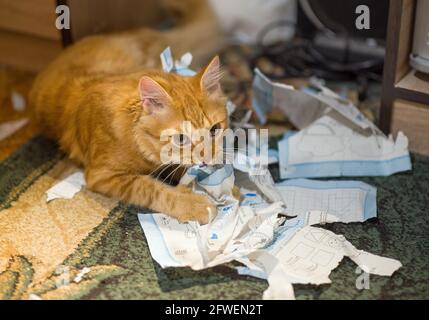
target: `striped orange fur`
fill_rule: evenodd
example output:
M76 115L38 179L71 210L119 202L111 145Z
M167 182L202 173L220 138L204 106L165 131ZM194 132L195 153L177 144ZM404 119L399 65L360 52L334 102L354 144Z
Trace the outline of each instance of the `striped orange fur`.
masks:
M180 129L182 121L190 121L195 128L211 128L215 123L226 128L227 120L224 100L218 89L219 60L216 56L210 64L194 77L183 77L173 74L167 74L160 70L159 54L167 45L177 54L195 50L197 60L201 60L215 49L214 43L218 43L214 19L204 2L187 0L173 3L188 3L193 8L185 7L193 16L176 29L165 32L144 29L108 35L99 35L86 38L68 48L37 77L30 93L30 103L34 105L35 116L49 136L56 138L62 149L76 162L84 167L88 187L93 190L130 203L168 214L182 221L195 220L205 224L208 220L208 208L214 212L214 208L208 199L182 186L175 187L154 178L150 173L162 166L159 155L163 145L160 141L160 133L167 128ZM212 47L202 42L209 41L213 40ZM174 7L175 12L180 12L180 8Z

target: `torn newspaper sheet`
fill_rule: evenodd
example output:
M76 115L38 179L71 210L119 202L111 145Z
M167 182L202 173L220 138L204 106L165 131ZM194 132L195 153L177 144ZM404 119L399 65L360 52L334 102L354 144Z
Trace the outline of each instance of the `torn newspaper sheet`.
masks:
M378 274L389 275L401 266L398 261L373 255L357 250L342 237L324 229L307 226L324 223L362 221L375 216L375 189L365 184L358 183L351 185L346 182L328 182L326 186L323 181L300 180L288 182L275 186L268 170L264 175L249 176L246 187L241 187L240 201L232 197L232 187L236 184L234 171L230 165L218 169L193 167L186 173L181 182L192 187L194 191L208 196L217 204L218 214L210 224L202 226L195 222L183 223L163 214L138 214L152 256L163 268L188 266L197 270L236 260L245 265L238 273L261 277L268 280L269 287L262 297L266 299L294 299L292 283L329 283L329 274L338 264L344 256L348 256L365 270ZM292 204L299 212L294 212L297 217L286 220L288 213L283 201L276 200L290 198L292 194L298 195L298 200ZM322 234L317 237L318 242L311 247L307 242L314 238L305 237L309 231ZM306 198L309 206L314 205L313 210L304 212ZM343 200L341 196L341 190L345 191ZM319 200L312 203L313 196ZM372 204L366 205L366 200Z
M316 121L306 128L294 134L287 135L278 143L280 175L281 179L290 178L300 178L346 176L385 176L411 169L411 162L408 147L408 138L400 131L395 142L391 136L387 138L375 134L366 135L352 129L333 113L329 113Z
M264 75L260 70L256 68L252 87L253 91L253 95L252 104L260 122L264 124L267 122L266 113L271 111L275 108L282 110L293 125L299 129L303 129L328 112L333 111L340 115L363 130L380 133L379 129L359 111L360 110L348 100L342 98L334 92L327 88L320 85L315 84L306 92L295 90L293 86L273 82Z
M56 199L72 199L75 194L80 191L82 187L86 185L84 174L81 170L72 174L63 180L56 184L48 190L46 191L47 197L47 202Z

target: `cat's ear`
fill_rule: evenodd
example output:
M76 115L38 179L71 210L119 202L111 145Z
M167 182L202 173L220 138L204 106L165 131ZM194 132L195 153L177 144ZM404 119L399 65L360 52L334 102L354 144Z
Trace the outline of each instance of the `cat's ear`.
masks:
M145 76L140 79L139 86L139 90L140 96L142 103L142 105L145 111L150 114L160 111L167 107L171 99L168 93L164 89L161 85L151 78L147 76Z
M221 93L220 80L222 76L222 71L220 65L220 61L218 56L215 56L209 64L204 70L201 75L200 86L202 91L210 95L217 95Z

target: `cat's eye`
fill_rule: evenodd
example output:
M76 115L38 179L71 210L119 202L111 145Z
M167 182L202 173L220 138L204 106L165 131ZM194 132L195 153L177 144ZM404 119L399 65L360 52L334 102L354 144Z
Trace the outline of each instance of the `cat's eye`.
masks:
M190 143L190 140L188 136L184 134L176 134L172 137L173 139L173 143L177 146L184 146Z
M210 130L210 135L213 137L217 135L220 131L221 127L219 123L216 123L218 124L213 125Z

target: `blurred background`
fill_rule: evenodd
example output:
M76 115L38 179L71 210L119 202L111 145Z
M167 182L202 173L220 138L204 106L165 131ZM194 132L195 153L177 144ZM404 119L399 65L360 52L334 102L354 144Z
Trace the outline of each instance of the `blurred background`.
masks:
M429 154L429 143L421 142L426 136L424 128L429 120L429 112L414 103L427 104L429 99L421 96L429 89L427 75L412 72L408 59L411 49L416 1L410 0L391 1L387 0L233 0L187 0L183 1L165 0L160 1L152 0L22 0L18 1L0 0L0 100L4 106L0 110L1 120L12 120L28 116L23 106L28 89L35 74L56 57L66 47L88 35L121 31L142 27L148 27L160 30L174 29L185 16L200 20L202 26L189 32L189 38L193 38L193 32L207 33L207 41L195 44L187 49L196 57L190 67L197 70L215 54L220 54L227 73L223 81L223 89L238 107L236 117L240 118L251 106L251 84L254 68L258 67L271 79L303 88L314 80L326 85L344 97L351 99L369 118L377 123L385 133L391 132L395 133L401 128L411 139L411 150ZM274 111L269 117L270 132L275 135L291 127L284 116ZM55 23L62 11L56 12L57 7L66 5L70 10L70 28L58 30ZM362 6L368 9L367 26L359 26ZM201 3L207 3L213 22L200 12ZM392 112L396 98L413 102L404 106L399 103L398 112ZM400 90L396 90L397 84L403 78L407 79ZM391 66L382 71L386 59ZM413 118L411 126L404 116ZM388 29L389 9L392 20ZM207 54L199 60L201 50Z

